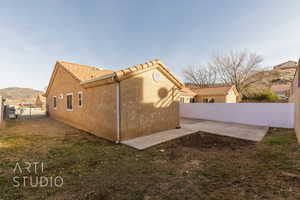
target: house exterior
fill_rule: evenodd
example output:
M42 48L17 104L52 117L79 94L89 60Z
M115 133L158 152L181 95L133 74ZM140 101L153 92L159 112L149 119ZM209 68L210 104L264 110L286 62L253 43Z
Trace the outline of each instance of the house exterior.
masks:
M179 93L180 93L180 103L195 103L195 99L196 93L192 91L192 90L187 87L185 87L181 89Z
M65 62L56 62L45 96L47 101L47 112L50 117L61 121L74 127L91 133L103 138L113 141L118 142L153 133L178 127L180 123L179 112L179 91L183 85L159 60L156 60L117 71L107 70L88 66Z
M298 64L297 68L292 85L291 90L291 94L289 100L290 102L294 102L295 104L295 129L299 144L300 142L300 58Z
M3 100L2 96L0 96L0 129L3 128L4 124L4 98Z
M194 98L193 102L200 103L237 103L239 99L240 96L238 92L235 87L236 86L217 86L213 87L197 88L192 88L188 89L193 93L189 93L190 95L194 94L190 98ZM182 92L180 97L182 98L186 98L188 96Z
M42 94L38 94L35 101L35 106L42 109L43 111L45 109L46 103L46 99Z

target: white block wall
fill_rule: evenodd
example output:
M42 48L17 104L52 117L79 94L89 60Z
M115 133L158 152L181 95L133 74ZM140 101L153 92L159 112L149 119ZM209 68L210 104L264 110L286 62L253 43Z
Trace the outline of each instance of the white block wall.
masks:
M294 103L190 103L186 104L182 103L180 105L180 113L181 117L200 119L214 120L219 121L240 123L245 124L267 126L271 127L294 128Z

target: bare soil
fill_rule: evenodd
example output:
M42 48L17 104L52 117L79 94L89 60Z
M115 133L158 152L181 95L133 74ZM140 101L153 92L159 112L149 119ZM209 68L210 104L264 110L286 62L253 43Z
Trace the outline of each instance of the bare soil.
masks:
M152 200L161 199L196 199L222 200L267 199L273 200L290 199L300 199L300 148L296 141L295 132L291 129L270 129L267 135L261 143L255 143L237 139L206 134L195 134L153 147L144 151L138 151L123 145L118 145L82 131L70 127L48 118L27 120L9 121L6 129L0 131L0 199L50 199L87 199L91 200L130 199ZM24 172L18 176L30 176L63 177L64 183L62 187L38 187L34 188L26 186L13 187L13 178L16 174L12 172L17 162L43 162L45 166L43 172L33 173Z

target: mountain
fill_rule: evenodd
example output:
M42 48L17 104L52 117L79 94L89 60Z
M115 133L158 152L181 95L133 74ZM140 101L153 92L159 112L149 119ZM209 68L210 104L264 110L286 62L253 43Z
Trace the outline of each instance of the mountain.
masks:
M6 103L9 104L14 104L12 105L23 103L34 103L37 96L43 92L41 91L29 88L23 88L13 87L9 87L11 88L6 88L0 89L0 96L1 96L6 99Z
M274 65L273 69L258 72L251 77L250 80L258 80L257 82L253 83L249 89L249 93L259 90L267 89L276 90L275 93L279 94L284 92L276 88L287 88L281 90L289 90L292 81L293 81L296 70L297 64L298 63L293 61L289 61L275 66Z

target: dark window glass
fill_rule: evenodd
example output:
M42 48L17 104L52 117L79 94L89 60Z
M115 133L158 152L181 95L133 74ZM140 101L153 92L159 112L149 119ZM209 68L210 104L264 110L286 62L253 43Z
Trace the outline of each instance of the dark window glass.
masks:
M53 97L53 107L56 108L57 106L57 97Z
M72 97L74 96L70 95L67 95L67 108L68 110L72 110L73 108L72 102L73 104Z
M82 104L82 93L79 93L78 96L78 104L81 108Z

